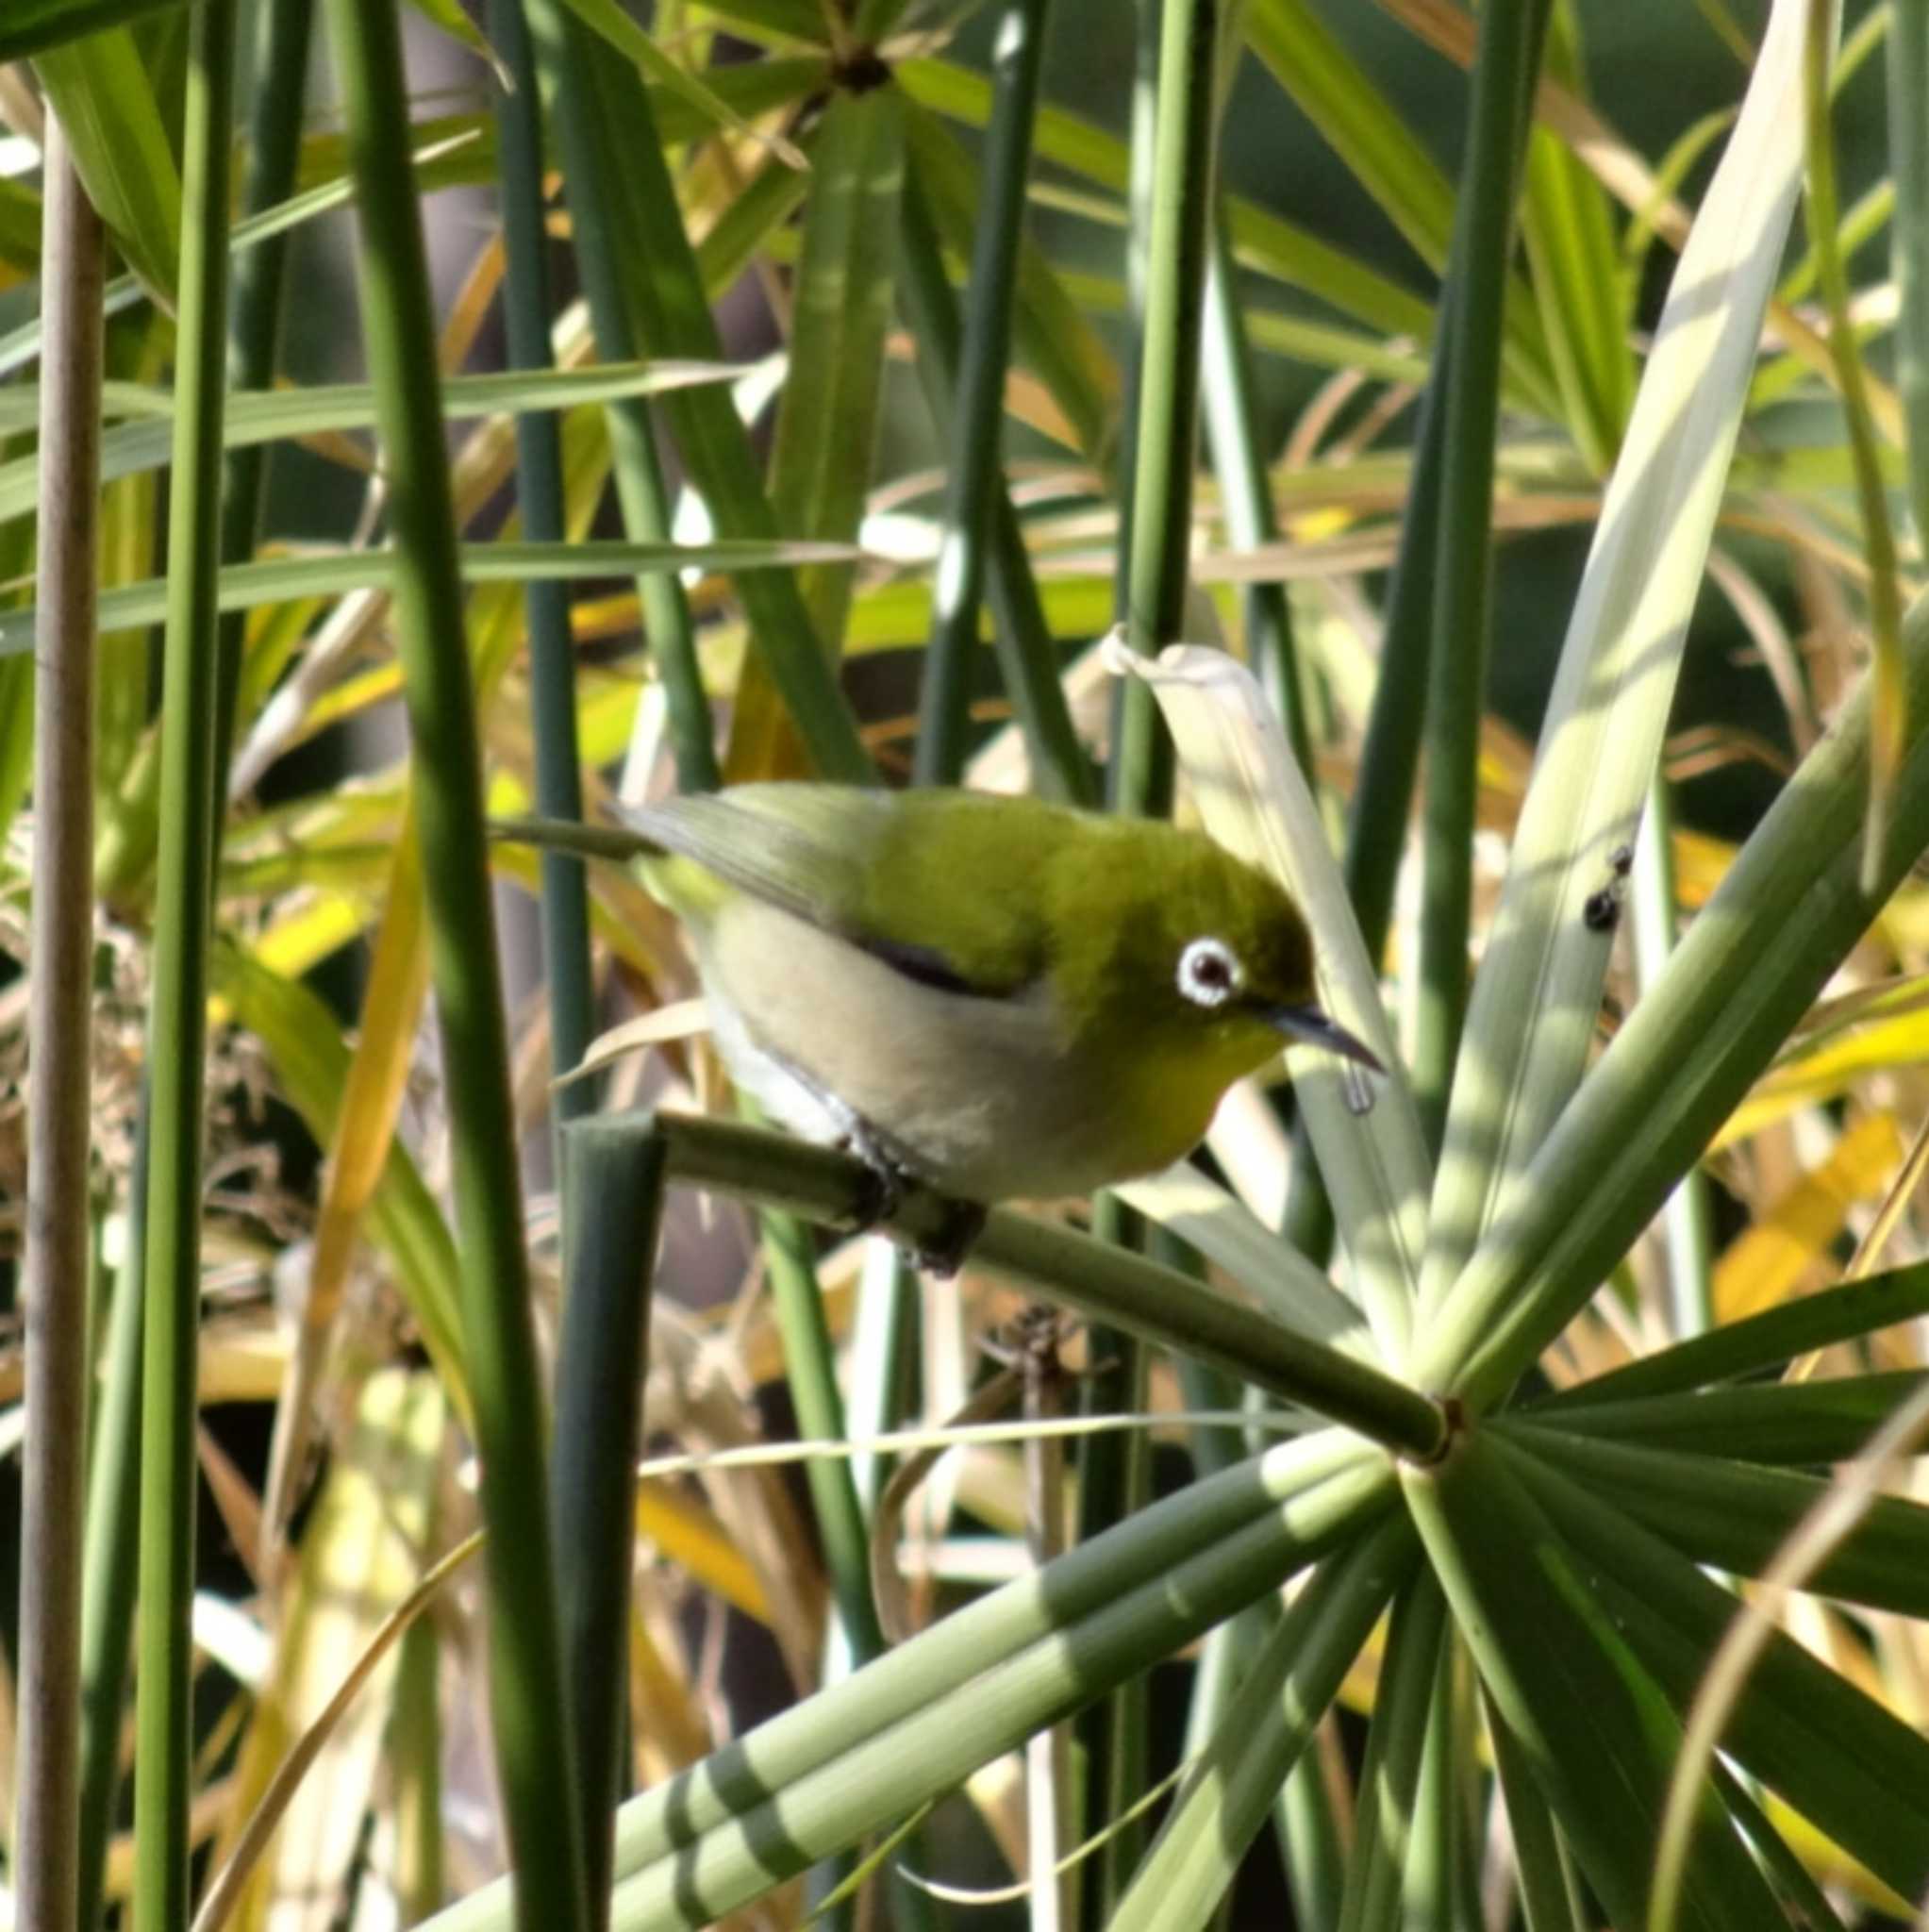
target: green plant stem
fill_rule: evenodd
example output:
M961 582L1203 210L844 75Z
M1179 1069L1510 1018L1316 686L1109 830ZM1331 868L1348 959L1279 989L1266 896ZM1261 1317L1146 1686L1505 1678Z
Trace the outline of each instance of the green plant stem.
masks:
M1444 393L1445 473L1433 588L1418 979L1419 998L1414 1073L1416 1097L1431 1150L1438 1151L1466 1009L1480 723L1485 708L1491 591L1491 514L1505 295L1516 226L1519 175L1550 0L1494 0L1480 12L1467 158L1459 192L1449 275L1456 293L1447 306L1437 353L1450 376Z
M815 1269L809 1230L794 1215L769 1211L762 1218L764 1251L791 1394L802 1434L812 1439L840 1441L846 1437L842 1399L836 1381L835 1358ZM886 1645L871 1591L868 1531L849 1461L813 1457L806 1473L840 1620L854 1657L861 1664L881 1654ZM677 1149L673 1135L671 1171L674 1174Z
M618 1823L616 1927L706 1921L765 1890L776 1879L957 1783L970 1770L1249 1603L1375 1519L1389 1501L1392 1474L1384 1457L1337 1431L1322 1432L1202 1482L1050 1566L960 1608L870 1666L624 1807ZM480 1932L503 1924L502 1888L492 1887L437 1919L434 1932Z
M431 948L452 1132L465 1353L474 1402L483 1515L488 1525L491 1716L508 1838L520 1876L517 1911L524 1926L577 1932L587 1924L584 1866L546 1491L544 1415L531 1325L506 1021L492 921L479 751L437 373L434 323L417 205L407 167L408 99L396 16L385 0L328 0L363 238L362 313L371 371L377 393L397 563L398 645L414 754Z
M314 0L255 0L256 46L248 108L248 167L241 198L244 216L258 217L289 201L296 186L303 130L303 106L314 17ZM233 291L229 325L229 386L236 391L265 391L272 388L284 306L290 234L279 231L246 251L233 251ZM224 564L245 561L259 539L269 450L262 444L229 448L222 504L221 558ZM218 649L216 741L224 777L233 738L245 634L244 611L223 616ZM216 862L225 817L224 787L216 786Z
M542 142L537 75L522 0L490 0L490 40L514 82L498 95L496 113L506 257L505 303L508 364L517 369L548 368L552 362L542 182ZM525 587L538 809L546 817L580 821L583 813L568 590L555 580L534 580ZM595 1029L586 866L574 855L547 849L540 855L543 956L552 1069L559 1076L579 1065ZM526 540L559 542L565 539L561 442L557 418L547 411L522 411L515 418L519 503ZM594 1110L601 1082L589 1076L552 1089L551 1105L559 1123Z
M630 313L620 269L624 255L609 183L616 161L602 102L584 78L585 33L561 8L535 0L526 16L535 34L538 63L555 105L553 126L564 161L576 258L600 353L607 361L632 360L638 356L639 333ZM645 635L666 694L671 743L681 791L713 791L722 781L710 714L696 652L693 625L682 585L673 574L648 574L636 580ZM633 541L665 542L672 538L672 510L648 410L641 401L613 403L607 409L612 462L625 528Z
M1197 430L1202 321L1211 224L1218 0L1174 0L1161 10L1143 322L1133 447L1128 559L1123 618L1128 646L1148 656L1183 636ZM1122 700L1122 735L1115 745L1112 797L1124 809L1147 812L1163 799L1165 757L1152 692L1138 680L1127 680Z
M1567 1390L1538 1407L1536 1412L1548 1414L1598 1402L1687 1391L1756 1373L1838 1342L1872 1336L1881 1329L1929 1312L1929 1262L1843 1284L1723 1325L1630 1362L1621 1368Z
M993 640L1004 685L1019 718L1034 765L1036 789L1071 803L1091 805L1098 801L1091 767L1076 736L1060 680L1056 647L1009 491L1001 474L992 480L989 544L989 596L994 617ZM918 364L928 406L941 444L952 447L956 438L952 407L962 361L962 330L924 188L914 156L907 163L900 233L905 278L904 298L918 342Z
M1203 322L1203 398L1207 438L1218 480L1227 541L1235 550L1254 549L1278 541L1281 532L1259 440L1250 350L1237 297L1237 275L1223 207L1214 214ZM1272 697L1296 761L1313 782L1314 766L1286 585L1277 581L1241 586L1240 600L1247 659Z
M584 28L557 0L529 0L529 18L542 65L554 80L574 72L578 85L558 100L558 131L567 142L574 126L600 129L599 163L584 174L582 154L568 154L572 202L592 180L609 201L605 245L637 348L649 356L720 360L721 343L672 181L651 94L632 67L598 52ZM871 783L876 774L829 659L820 646L795 575L789 570L745 573L736 580L752 640L820 776L845 782ZM729 393L690 390L667 397L663 407L694 486L703 494L720 536L771 540L779 533L756 455ZM574 41L574 68L564 67L564 48Z
M1012 289L1024 213L1048 0L1006 0L993 33L993 104L983 158L983 179L957 375L941 542L937 565L933 631L924 657L914 783L955 785L962 774L970 732L970 707L993 504L1001 484L1005 388L1009 357Z
M560 1599L584 1819L587 1886L591 1928L607 1921L614 1807L623 1790L621 1766L635 1522L636 1463L640 1446L642 1388L647 1371L650 1311L662 1193L664 1149L660 1137L635 1135L599 1120L574 1123L564 1135L566 1290L557 1375L556 1440L551 1470Z
M1110 1923L1111 1932L1185 1932L1206 1926L1231 1887L1246 1851L1277 1800L1281 1785L1298 1760L1403 1574L1411 1568L1415 1548L1409 1525L1395 1518L1320 1567L1241 1673L1230 1707L1175 1800L1164 1826Z
M36 650L32 931L30 935L28 1156L23 1290L25 1343L21 1541L19 1803L11 1874L20 1923L50 1932L73 1932L78 1891L80 1629L88 1392L89 1285L92 1224L90 1172L92 947L93 722L104 242L102 224L83 190L58 117L48 116L41 270L49 352L42 373L37 601L42 616Z
M99 1402L93 1426L87 1502L81 1630L81 1785L77 1924L87 1932L100 1925L108 1853L120 1783L120 1760L138 1577L141 1474L141 1400L146 1177L150 1141L149 1108L143 1104L137 1123L134 1164L127 1190L126 1249L108 1317Z
M1829 317L1829 340L1855 483L1868 575L1869 617L1876 699L1862 883L1871 890L1880 870L1892 787L1904 742L1905 690L1901 643L1902 602L1887 491L1864 374L1863 356L1851 311L1846 262L1841 252L1829 77L1840 16L1835 0L1808 0L1803 78L1807 170L1808 223L1821 296ZM1920 114L1921 102L1910 104L1910 119Z
M207 993L215 778L215 589L220 534L229 161L235 26L233 0L206 0L191 17L188 65L173 501L169 538L169 595L161 717L161 806L148 1060L152 1122L145 1231L141 1501L140 1632L135 1879L145 1932L177 1932L188 1924L191 1705L190 1615L193 1590L196 1391Z
M1637 975L1643 991L1658 978L1675 943L1675 886L1672 848L1672 791L1664 774L1657 772L1651 785L1641 832L1636 841L1629 883ZM1685 1341L1713 1324L1713 1212L1708 1182L1699 1166L1694 1166L1669 1198L1664 1219L1669 1296L1674 1336Z
M1206 1294L1182 1274L1062 1228L1007 1211L993 1211L972 1252L974 1265L1035 1286L1054 1300L1314 1407L1386 1446L1424 1458L1437 1452L1442 1438L1442 1417L1431 1400L1377 1371L1301 1338L1239 1305ZM740 1124L668 1114L627 1116L632 1132L649 1132L653 1119L669 1142L671 1178L795 1212L823 1224L848 1228L871 1224L875 1181L861 1163L841 1153ZM913 1189L880 1225L906 1243L928 1247L947 1231L956 1205Z
M1921 109L1929 95L1929 10L1904 5L1892 9L1888 26L1887 59L1889 161L1896 200L1890 260L1902 308L1896 334L1897 378L1907 424L1908 498L1919 542L1929 542L1929 117Z

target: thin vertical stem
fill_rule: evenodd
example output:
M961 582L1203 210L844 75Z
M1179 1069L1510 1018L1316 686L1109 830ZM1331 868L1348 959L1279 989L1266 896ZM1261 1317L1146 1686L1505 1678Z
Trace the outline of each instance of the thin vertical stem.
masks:
M73 1928L77 1900L80 1626L91 1236L90 1150L93 704L104 251L102 225L80 183L58 118L50 113L46 143L42 283L45 353L42 371L35 698L33 916L30 939L28 1156L23 1291L25 1341L20 1641L19 1821L12 1873L20 1924L48 1932Z
M544 1408L532 1331L503 991L492 920L475 699L469 660L426 263L409 162L408 92L391 0L329 0L363 243L361 309L391 495L399 653L410 728L453 1150L464 1335L489 1543L491 1712L522 1926L577 1932L587 1924L584 1862L547 1495Z
M1144 325L1139 366L1124 622L1128 645L1148 656L1179 638L1183 628L1197 430L1202 320L1211 222L1219 0L1169 0L1161 14L1155 120ZM1112 796L1123 809L1145 811L1163 789L1158 774L1164 762L1150 689L1138 680L1126 680L1115 754Z
M994 36L993 101L984 157L984 179L967 294L963 344L956 384L942 539L937 566L933 632L925 655L913 782L928 785L955 784L962 774L969 737L969 708L994 495L1002 482L1004 397L1009 356L1011 301L1021 238L1043 47L1047 0L1007 0Z
M578 267L600 355L608 361L635 360L643 349L624 290L621 268L627 244L621 232L607 182L614 167L601 99L583 78L585 29L553 0L537 0L531 24L538 65L555 100L554 129L562 157ZM675 575L658 572L636 579L645 636L665 691L672 750L681 791L714 791L723 782L687 599ZM607 411L617 491L626 530L634 541L669 541L672 536L671 504L646 405L636 401L610 405Z
M523 370L552 366L540 104L533 51L522 0L490 0L490 38L514 83L498 96L496 117L502 161L500 175L507 259L506 311L509 365ZM533 580L524 587L528 627L538 810L550 819L579 821L583 812L568 587L558 579ZM561 1075L579 1065L594 1029L586 864L577 856L546 848L540 855L542 929L553 1071ZM565 536L560 430L554 411L525 410L517 414L518 495L525 539L558 543ZM559 1122L594 1109L600 1082L582 1077L552 1089L552 1106Z
M1479 730L1485 707L1491 590L1491 511L1507 267L1513 247L1519 175L1548 10L1548 0L1496 0L1481 11L1467 156L1458 199L1450 275L1454 290L1438 353L1453 375L1444 393L1443 444L1453 471L1441 496L1433 590L1416 1058L1416 1094L1430 1141L1438 1150L1466 1009Z
M145 1226L135 1883L145 1932L176 1932L188 1923L191 1727L190 1612L193 1588L196 1373L208 961L216 761L216 581L219 558L231 116L235 26L234 0L204 0L191 18L187 76L169 581L161 724L161 798L149 1060L152 1127Z
M1066 702L1053 639L1009 491L1001 475L992 480L989 567L995 641L1004 685L1024 734L1034 771L1034 788L1068 802L1089 806L1098 800L1092 768L1079 741ZM906 168L900 230L906 307L916 334L920 373L940 442L949 447L955 439L953 407L962 358L962 331L925 192L913 160Z
M551 1473L565 1646L575 1728L590 1925L607 1924L628 1659L629 1582L633 1557L636 1478L653 1278L663 1188L664 1142L656 1133L638 1135L626 1123L600 1120L574 1124L564 1136L566 1290L558 1363L556 1443Z
M1895 186L1896 200L1890 256L1902 309L1896 332L1897 379L1905 413L1910 505L1919 544L1929 545L1929 8L1907 5L1894 8L1889 22L1887 47L1889 171Z

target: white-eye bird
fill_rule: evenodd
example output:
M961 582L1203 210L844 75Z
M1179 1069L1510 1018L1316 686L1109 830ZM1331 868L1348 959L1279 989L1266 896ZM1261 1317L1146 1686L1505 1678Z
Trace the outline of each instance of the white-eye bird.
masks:
M1379 1070L1375 1056L1315 1006L1312 939L1293 901L1273 880L1195 832L1157 821L1103 816L1031 799L939 789L893 792L810 783L759 783L621 811L625 832L517 822L502 835L639 858L644 884L690 931L718 1048L734 1080L778 1121L813 1141L848 1145L889 1183L908 1176L968 1204L1074 1194L1164 1167L1198 1144L1226 1087L1298 1039Z

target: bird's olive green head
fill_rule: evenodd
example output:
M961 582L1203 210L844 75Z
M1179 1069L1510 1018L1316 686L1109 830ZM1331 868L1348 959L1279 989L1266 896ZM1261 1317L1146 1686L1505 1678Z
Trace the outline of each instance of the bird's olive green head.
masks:
M1190 1052L1229 1068L1227 1079L1261 1063L1290 1039L1308 1040L1371 1065L1373 1056L1318 1011L1312 939L1299 908L1272 878L1238 859L1199 833L1160 824L1126 826L1111 847L1087 851L1077 868L1054 868L1052 924L1057 952L1053 973L1062 996L1086 1023L1127 1050Z

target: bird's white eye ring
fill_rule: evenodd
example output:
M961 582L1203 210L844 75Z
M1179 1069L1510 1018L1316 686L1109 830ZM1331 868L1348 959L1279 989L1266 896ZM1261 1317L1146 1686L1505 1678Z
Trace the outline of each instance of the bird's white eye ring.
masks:
M1208 1008L1220 1006L1242 989L1245 974L1235 954L1221 939L1208 936L1191 941L1180 955L1175 978L1179 992L1192 1003Z

